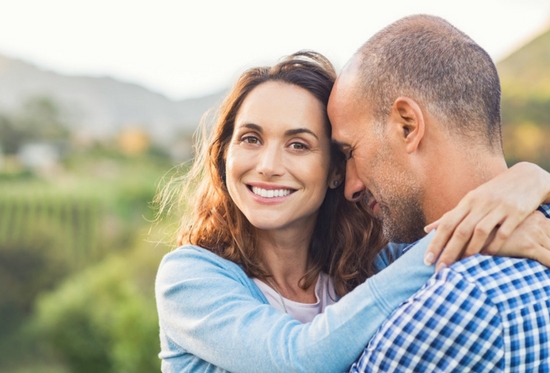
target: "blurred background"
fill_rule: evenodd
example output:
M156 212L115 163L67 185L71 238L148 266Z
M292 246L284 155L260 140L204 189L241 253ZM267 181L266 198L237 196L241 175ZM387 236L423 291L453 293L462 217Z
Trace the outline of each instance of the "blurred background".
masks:
M409 14L426 13L442 16L475 39L495 60L502 80L503 139L508 164L529 159L550 171L550 4L547 0L375 1L291 1L263 2L247 0L219 1L134 1L0 0L0 373L159 372L159 342L153 287L156 269L163 254L172 249L174 222L167 219L155 225L151 202L162 181L186 170L182 164L192 159L192 135L204 113L218 104L227 88L247 67L276 62L279 57L305 48L325 54L339 70L367 38L392 21Z

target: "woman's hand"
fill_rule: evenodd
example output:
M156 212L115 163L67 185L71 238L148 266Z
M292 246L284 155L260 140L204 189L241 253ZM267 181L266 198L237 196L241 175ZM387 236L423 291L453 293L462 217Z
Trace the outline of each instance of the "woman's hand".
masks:
M504 243L499 250L495 252L485 249L481 251L484 254L514 257L522 257L535 260L550 268L550 219L546 217L541 211L535 211L513 231L511 235Z
M537 209L540 203L550 203L550 174L535 164L524 162L515 165L486 183L471 191L464 197L454 209L446 213L438 220L430 224L424 229L428 232L437 227L437 231L427 250L425 258L426 264L431 264L437 259L436 270L443 268L464 257L476 254L483 249L488 253L497 253L511 236L513 231L532 213ZM546 258L539 247L536 257ZM527 257L515 251L517 256Z

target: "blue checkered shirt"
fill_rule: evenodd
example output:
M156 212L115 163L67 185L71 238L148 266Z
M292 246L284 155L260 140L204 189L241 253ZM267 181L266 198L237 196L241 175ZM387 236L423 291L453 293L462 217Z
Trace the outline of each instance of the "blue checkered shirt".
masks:
M351 372L550 372L550 269L532 260L475 255L459 262L434 275L423 288L403 304L390 316L373 337L358 360L349 368ZM550 219L550 205L543 205L540 210Z

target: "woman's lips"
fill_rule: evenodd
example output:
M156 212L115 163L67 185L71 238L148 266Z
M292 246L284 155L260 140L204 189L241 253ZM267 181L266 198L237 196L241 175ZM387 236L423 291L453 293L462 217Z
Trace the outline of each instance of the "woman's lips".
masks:
M368 205L372 212L375 213L379 210L379 206L378 202L374 199L372 199L370 200Z

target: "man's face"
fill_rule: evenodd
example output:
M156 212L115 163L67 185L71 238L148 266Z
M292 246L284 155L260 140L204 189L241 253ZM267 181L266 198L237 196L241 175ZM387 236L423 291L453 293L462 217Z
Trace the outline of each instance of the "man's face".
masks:
M347 199L353 201L366 198L376 217L381 220L385 237L394 242L413 242L425 235L423 228L426 223L421 204L422 191L408 165L405 153L401 150L399 138L388 132L388 123L376 123L369 109L369 103L359 97L353 84L356 80L352 65L346 69L338 79L331 94L328 106L328 114L331 121L333 140L340 144L347 155L345 193Z

